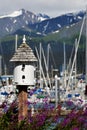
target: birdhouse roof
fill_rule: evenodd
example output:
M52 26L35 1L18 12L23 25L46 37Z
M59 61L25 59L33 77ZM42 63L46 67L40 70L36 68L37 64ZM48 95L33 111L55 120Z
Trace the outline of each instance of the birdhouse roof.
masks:
M32 49L24 42L23 42L16 51L10 61L19 62L17 61L22 62L24 61L25 63L26 61L33 62L37 61L37 59L34 54Z

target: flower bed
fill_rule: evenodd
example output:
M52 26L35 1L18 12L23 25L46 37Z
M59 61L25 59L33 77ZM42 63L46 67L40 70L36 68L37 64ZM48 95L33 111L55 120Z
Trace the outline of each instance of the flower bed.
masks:
M78 111L77 108L73 108L72 110L66 110L69 112L64 114L62 113L66 111L64 110L62 110L62 108L58 106L55 110L55 107L51 104L49 104L45 103L43 107L43 108L36 110L34 114L32 116L31 111L28 112L28 116L23 120L20 122L18 122L18 114L17 103L13 102L8 110L6 107L6 103L1 106L3 109L4 114L0 114L0 130L87 130L87 112L86 105L80 109ZM67 103L70 107L70 103L71 102ZM29 105L31 105L30 102ZM31 104L34 105L36 104ZM21 116L20 118L22 118Z

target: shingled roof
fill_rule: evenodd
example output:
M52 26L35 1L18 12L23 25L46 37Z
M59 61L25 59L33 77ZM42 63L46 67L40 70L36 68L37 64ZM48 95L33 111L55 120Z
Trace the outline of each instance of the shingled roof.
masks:
M22 43L14 54L10 61L17 62L24 62L22 61L27 62L25 61L33 62L37 61L37 59L34 54L32 49L26 44L26 40L24 35L23 42L24 43Z

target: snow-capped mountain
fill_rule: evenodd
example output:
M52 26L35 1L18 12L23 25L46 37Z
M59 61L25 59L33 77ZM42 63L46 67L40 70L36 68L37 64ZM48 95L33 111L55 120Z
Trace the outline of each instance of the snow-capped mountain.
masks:
M18 11L14 11L13 13L5 15L0 16L0 20L1 18L12 17L16 17L22 15L22 11L24 10L20 10Z
M39 16L29 11L27 11L23 9L21 9L21 10L13 12L13 13L1 16L0 17L0 33L1 31L0 37L3 36L14 33L15 31L21 28L23 28L27 26L29 24L34 24L40 22L42 20L41 17L43 16ZM47 18L43 17L43 19L45 19Z
M38 19L40 22L51 18L48 16L49 15L38 13L40 14L37 14Z
M85 12L83 11L78 12L74 13L70 13L59 16L55 18L54 16L54 18L50 18L50 17L44 14L37 14L37 15L29 11L27 11L23 9L21 9L21 10L13 12L13 13L2 16L0 16L0 37L11 34L15 33L19 33L19 29L21 32L21 28L22 30L26 30L24 32L28 31L29 32L33 31L37 33L35 34L42 34L40 35L51 33L55 33L57 32L64 27L67 27L68 29L69 26L74 24L78 22L83 19L83 18L85 14Z
M30 25L29 24L29 28L30 28L42 34L55 33L57 32L64 27L67 27L68 29L69 26L74 24L78 22L83 19L83 18L85 14L85 12L83 11L79 11L81 12L71 13L65 14L57 17L55 18L48 19L41 22Z

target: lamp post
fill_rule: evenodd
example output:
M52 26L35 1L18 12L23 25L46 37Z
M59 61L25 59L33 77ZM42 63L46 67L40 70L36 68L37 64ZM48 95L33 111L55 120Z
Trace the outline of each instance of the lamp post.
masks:
M60 91L59 82L60 78L56 75L55 76L55 108L57 108L58 104L60 101Z

